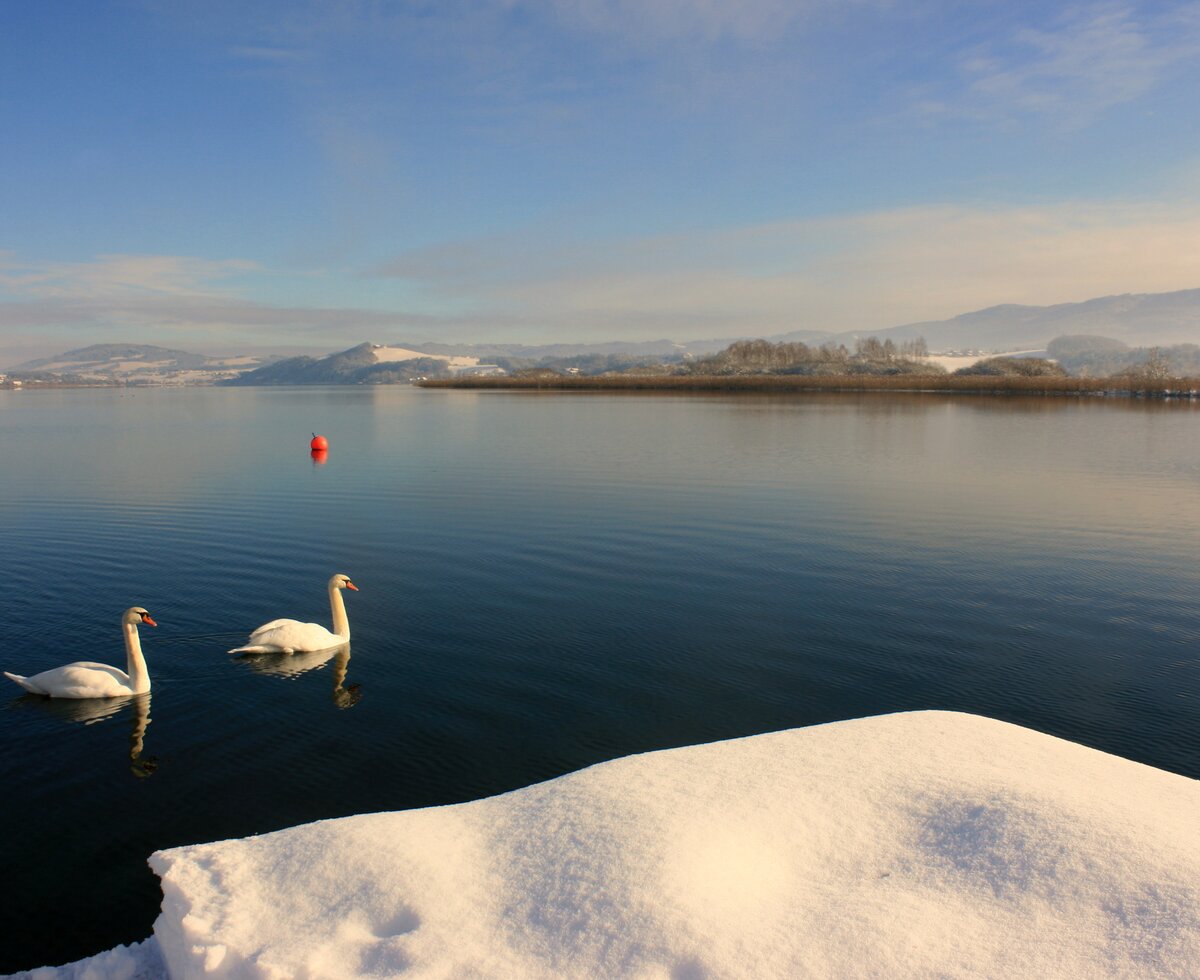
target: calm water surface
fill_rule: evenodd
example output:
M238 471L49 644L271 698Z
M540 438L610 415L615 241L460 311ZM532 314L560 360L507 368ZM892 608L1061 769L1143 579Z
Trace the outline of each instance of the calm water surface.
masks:
M126 606L144 604L161 625L141 632L154 683L152 696L118 704L44 702L3 681L0 715L4 903L0 971L68 961L151 933L160 891L144 860L155 849L269 831L324 817L456 802L508 790L623 754L899 710L941 708L982 712L1197 778L1200 761L1200 413L1193 405L1120 401L895 395L732 396L478 393L359 388L0 392L0 539L6 572L0 591L1 668L29 674L81 658L124 664L119 619ZM349 657L237 658L225 654L255 625L280 615L329 622L324 582L336 570L350 574L362 590L346 597L354 637ZM329 460L318 466L307 455L310 430L331 438Z

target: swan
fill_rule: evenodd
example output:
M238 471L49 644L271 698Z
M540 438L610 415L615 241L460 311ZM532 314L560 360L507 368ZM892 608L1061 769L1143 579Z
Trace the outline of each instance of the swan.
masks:
M150 690L151 682L141 648L138 625L158 626L146 609L132 606L123 613L122 621L127 657L127 673L115 667L93 662L75 662L28 677L4 672L6 676L31 693L57 698L79 699L120 697L146 693Z
M260 626L251 633L246 645L227 651L231 653L286 653L309 652L325 650L347 643L350 639L350 629L341 591L347 589L359 591L347 575L335 574L328 581L328 591L332 615L333 632L316 623L304 623L289 619L278 619Z

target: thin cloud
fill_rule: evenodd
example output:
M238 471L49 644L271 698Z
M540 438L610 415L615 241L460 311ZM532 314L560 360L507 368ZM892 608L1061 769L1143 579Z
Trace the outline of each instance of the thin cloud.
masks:
M707 335L804 328L835 330L877 329L905 322L940 318L1000 303L1052 304L1120 292L1153 292L1198 287L1200 277L1200 206L1079 202L1054 206L986 209L947 205L900 209L685 235L539 249L523 240L489 240L409 253L378 271L406 278L420 290L468 302L474 312L534 323L555 323L565 336L585 329L629 337L648 324L678 339Z
M303 338L309 343L331 349L389 335L400 329L437 333L447 321L423 314L328 307L288 307L237 299L169 298L163 297L115 300L98 297L91 299L53 299L22 303L0 303L0 329L10 338L36 330L44 345L51 334L72 345L110 341L116 336L127 340L159 343L166 339L203 352L219 341L224 345L285 344Z
M139 255L102 255L89 262L20 262L10 253L0 256L0 301L0 324L9 334L35 328L74 334L85 333L100 341L117 336L171 336L203 338L209 330L232 338L245 331L253 333L285 327L302 329L339 321L330 311L291 310L278 308L243 298L233 284L245 288L247 276L259 283L270 274L255 263L239 259L209 260L183 256Z
M752 43L777 40L780 34L815 11L835 6L828 0L743 0L735 4L722 0L549 0L541 3L514 3L513 6L530 8L549 7L563 23L572 27L618 37L638 45L665 40L689 40L710 43L728 39Z
M1109 109L1135 101L1160 85L1175 67L1200 54L1200 5L1190 4L1167 15L1151 15L1127 3L1105 3L1069 8L1046 27L1023 27L1005 36L959 53L956 63L960 88L924 98L919 107L926 115L991 121L1035 116L1053 117L1057 124L1075 128L1087 125Z
M350 306L272 304L254 296L273 272L236 260L208 261L172 256L102 256L92 263L21 265L10 257L0 270L0 325L9 336L37 331L97 342L117 337L171 342L203 350L213 343L284 344L300 339L332 349L366 340L517 341L728 337L806 329L835 331L868 330L945 317L1002 303L1045 305L1125 292L1159 292L1200 287L1200 203L1082 202L1003 208L934 205L713 230L705 233L548 244L529 238L496 238L408 252L374 272L403 281L404 302L365 309ZM354 280L328 272L320 286L350 296Z
M38 264L17 264L10 253L0 258L0 291L16 298L54 298L62 300L126 297L167 297L210 296L222 293L225 289L218 285L231 278L259 270L257 264L243 260L208 260L189 257L150 255L102 255L90 262L66 262Z
M822 10L846 6L833 0L740 0L735 4L720 0L482 0L449 0L433 5L417 0L405 0L385 5L369 0L340 0L336 3L289 4L284 15L246 13L245 8L234 8L233 19L252 25L261 37L270 37L274 43L263 48L288 47L291 43L352 36L367 30L376 36L399 36L401 32L454 30L462 34L475 32L481 22L493 26L503 17L512 22L546 19L569 29L614 37L640 44L647 40L688 39L709 43L730 40L752 42L777 39L780 32ZM858 0L858 4L882 5L882 0Z

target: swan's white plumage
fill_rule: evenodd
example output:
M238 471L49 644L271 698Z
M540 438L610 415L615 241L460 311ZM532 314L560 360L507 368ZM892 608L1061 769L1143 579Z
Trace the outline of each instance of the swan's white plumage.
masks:
M356 587L346 575L336 574L329 579L327 586L331 608L333 631L315 623L305 623L290 619L276 619L256 628L250 635L247 644L230 650L229 653L285 653L310 652L326 650L350 642L350 629L341 590L348 588L357 592Z
M228 651L232 653L270 653L275 652L290 653L318 651L331 648L346 642L343 638L316 623L303 623L294 620L280 619L257 629L250 635L247 645Z
M140 643L138 624L157 625L146 610L140 607L132 607L123 614L122 622L127 656L127 672L106 664L91 662L76 662L39 673L30 677L4 672L6 676L31 693L50 697L72 699L109 698L145 693L150 690L150 680Z

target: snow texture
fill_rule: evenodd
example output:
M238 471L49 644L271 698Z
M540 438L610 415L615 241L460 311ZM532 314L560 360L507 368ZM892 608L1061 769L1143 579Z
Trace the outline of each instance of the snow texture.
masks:
M461 805L324 821L254 838L177 848L152 855L151 866L161 875L165 900L154 931L171 978L519 977L523 978L630 977L675 980L794 977L1195 977L1200 958L1200 783L1010 724L959 713L916 711L623 758L504 795ZM35 977L84 977L77 973L33 973Z

